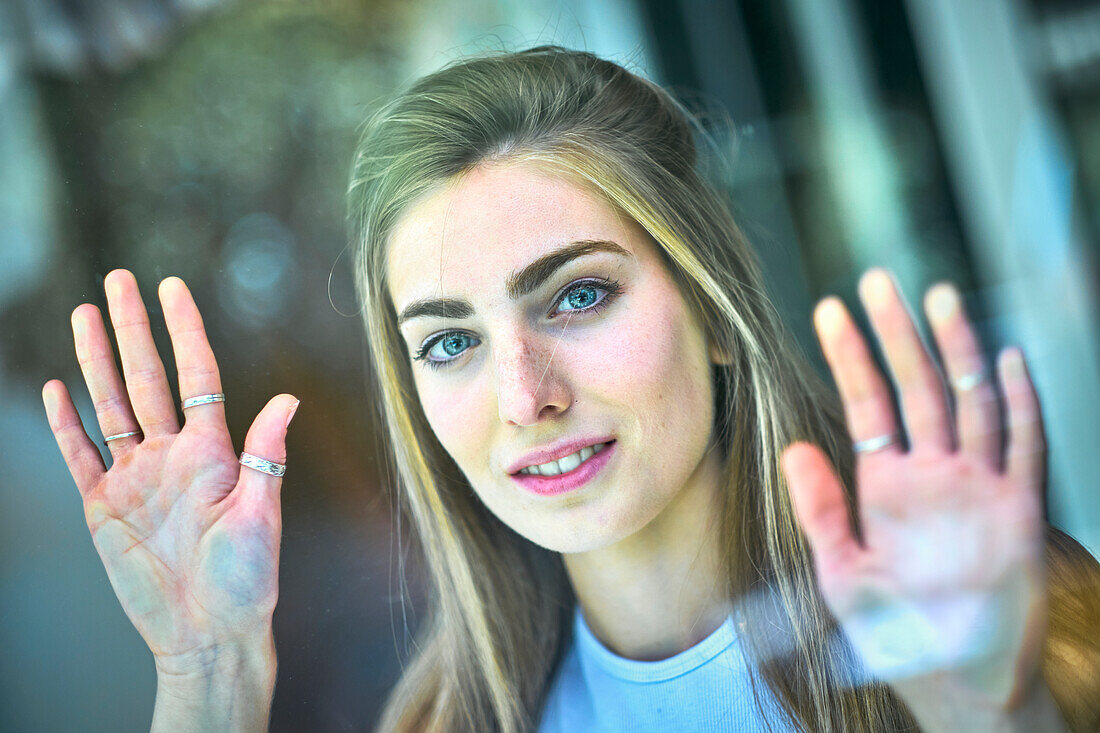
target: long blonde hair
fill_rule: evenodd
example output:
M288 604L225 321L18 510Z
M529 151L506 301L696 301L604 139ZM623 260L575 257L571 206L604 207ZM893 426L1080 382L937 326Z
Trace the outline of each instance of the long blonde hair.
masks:
M421 79L372 116L355 153L350 191L356 265L373 375L403 510L415 525L431 580L431 600L414 656L390 698L381 721L382 730L529 730L536 727L551 677L570 638L574 599L560 556L519 536L484 507L433 433L421 409L385 279L385 242L399 215L421 194L487 160L529 160L593 190L648 231L686 300L730 363L714 366L715 438L727 467L721 524L729 598L746 600L742 643L757 678L797 725L813 731L871 731L917 729L910 713L886 686L866 677L818 592L807 542L798 528L778 459L783 448L795 440L809 440L825 449L851 493L853 458L838 396L817 375L791 340L766 296L757 258L729 212L729 205L699 171L697 147L704 133L692 115L659 86L591 54L545 45L524 51L467 58Z

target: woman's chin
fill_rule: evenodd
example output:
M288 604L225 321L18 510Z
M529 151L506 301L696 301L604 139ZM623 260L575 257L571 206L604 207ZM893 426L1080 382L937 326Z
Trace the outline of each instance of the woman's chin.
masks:
M574 523L569 526L564 526L559 529L544 527L522 534L530 541L546 549L565 554L579 554L603 549L613 545L629 536L631 532L618 526L590 527L582 530Z

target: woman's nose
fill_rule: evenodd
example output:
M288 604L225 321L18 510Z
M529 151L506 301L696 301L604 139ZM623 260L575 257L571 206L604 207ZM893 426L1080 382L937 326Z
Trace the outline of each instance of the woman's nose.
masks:
M497 349L495 356L497 380L499 415L503 423L523 426L532 425L556 413L564 412L571 403L573 397L562 377L562 371L553 363L555 350L551 344L544 347L527 339L516 339Z

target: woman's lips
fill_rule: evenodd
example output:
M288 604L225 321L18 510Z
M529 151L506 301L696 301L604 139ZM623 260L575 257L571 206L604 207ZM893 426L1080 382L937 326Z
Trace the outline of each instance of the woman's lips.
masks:
M601 451L595 454L572 470L555 476L545 476L519 473L510 475L521 487L538 495L549 496L560 494L577 489L586 484L601 471L611 458L616 449L617 441L613 440L605 445Z

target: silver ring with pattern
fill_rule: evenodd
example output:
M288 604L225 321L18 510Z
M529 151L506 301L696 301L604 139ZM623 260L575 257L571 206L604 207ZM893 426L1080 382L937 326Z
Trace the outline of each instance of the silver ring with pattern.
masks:
M951 380L951 385L956 392L965 392L973 389L986 380L987 374L986 370L983 369L962 375L955 379Z
M185 399L182 403L182 408L187 409L191 407L225 401L225 395L221 393L200 395Z
M286 468L285 464L279 464L246 452L242 452L239 459L240 464L275 477L282 477L285 473Z
M897 443L897 436L892 433L874 437L853 443L853 451L856 453L870 453L884 449L889 446Z
M112 441L141 434L141 430L133 430L105 437L103 441L105 446Z

